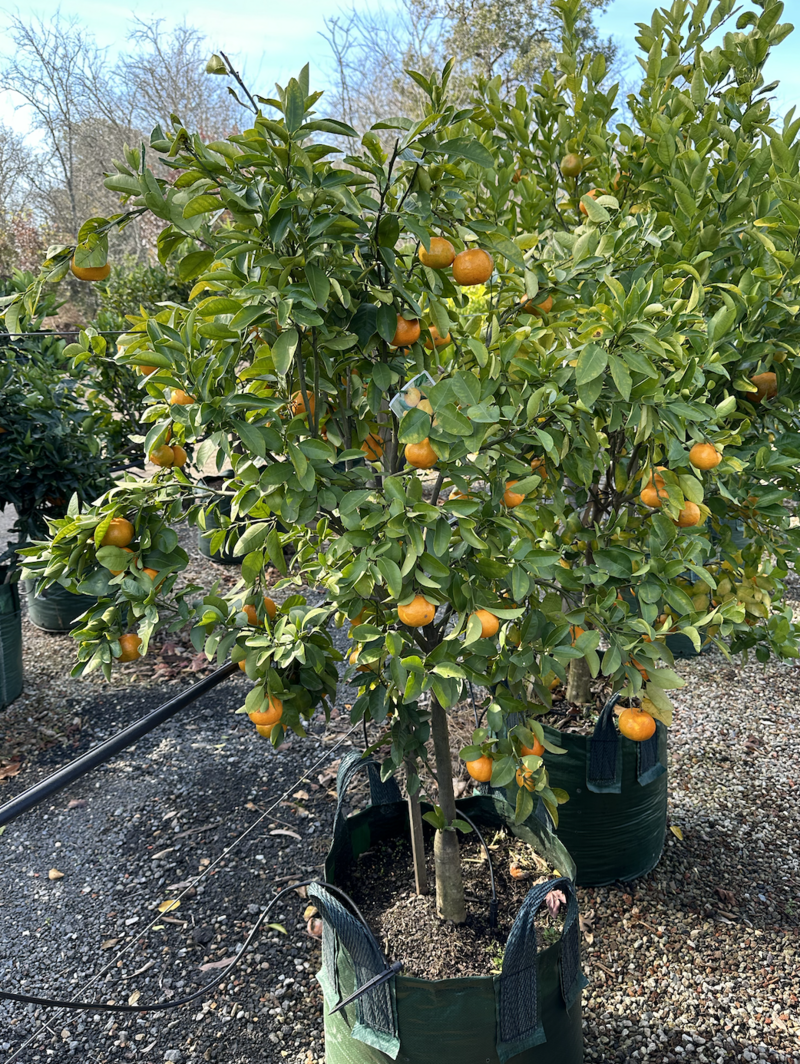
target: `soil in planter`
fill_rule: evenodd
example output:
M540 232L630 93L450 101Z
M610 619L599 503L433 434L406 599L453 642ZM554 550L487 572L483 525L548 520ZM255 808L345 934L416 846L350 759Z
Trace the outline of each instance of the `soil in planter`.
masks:
M509 833L487 828L482 832L492 855L499 907L497 927L492 929L489 918L490 880L484 850L474 833L460 836L462 863L467 901L467 920L462 926L443 921L436 916L432 839L425 841L430 894L420 897L415 892L410 840L403 836L380 842L354 862L349 879L341 885L354 898L390 961L403 960L405 976L433 979L499 974L507 938L524 898L532 885L554 877L546 861ZM561 913L553 917L544 905L536 918L540 950L560 938L563 921Z

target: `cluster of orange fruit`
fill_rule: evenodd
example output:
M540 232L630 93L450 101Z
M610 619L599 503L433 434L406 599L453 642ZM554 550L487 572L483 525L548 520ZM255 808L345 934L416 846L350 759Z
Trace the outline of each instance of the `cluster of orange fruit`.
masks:
M101 547L110 546L118 547L133 556L135 552L128 545L133 541L135 534L135 528L128 519L114 517L110 523L101 541ZM121 652L117 659L121 664L134 661L141 657L140 649L142 641L140 637L134 633L126 633L119 637ZM155 581L159 575L157 570L145 566L141 572L151 580ZM110 570L113 576L119 576L124 570Z
M667 496L664 479L660 474L665 471L665 467L659 465L651 474L648 482L640 493L640 501L650 509L660 509L663 501ZM689 461L696 468L706 472L715 468L722 462L722 455L712 443L694 443L689 453ZM700 523L702 516L701 510L697 504L687 500L674 523L679 527L693 527Z
M270 737L275 727L281 722L283 714L283 702L270 694L267 711L255 711L248 714L250 720L254 723L257 733L262 736L268 738Z
M438 270L452 267L452 277L455 283L462 287L467 287L486 283L490 278L494 270L494 260L489 253L479 248L470 248L457 253L452 243L444 237L431 237L428 251L421 245L418 252L419 261L427 267ZM398 344L394 346L407 346L404 344Z

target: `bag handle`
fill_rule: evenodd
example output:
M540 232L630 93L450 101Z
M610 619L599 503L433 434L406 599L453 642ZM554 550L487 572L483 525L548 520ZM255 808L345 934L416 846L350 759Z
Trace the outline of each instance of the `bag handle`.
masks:
M614 721L613 710L620 696L619 691L610 697L601 711L588 747L586 783L589 790L600 793L606 792L621 793L621 771L620 736Z
M381 780L379 767L372 758L365 758L357 749L345 753L341 759L336 781L337 801L335 820L339 821L344 800L351 783L359 771L366 769L368 775L370 790L370 805L388 804L401 801L402 797L397 781L392 777L385 781Z
M329 1010L342 1002L342 997L339 977L340 952L343 948L348 954L353 969L355 988L362 986L386 970L386 962L373 936L365 925L342 905L332 892L320 883L315 883L308 887L308 896L314 903L323 921L323 966L318 976ZM395 1059L400 1047L395 991L395 976L363 992L355 1001L357 1021L351 1032L352 1037L385 1053Z
M501 1063L545 1041L546 1037L540 1015L538 987L536 916L550 891L561 890L567 898L567 908L561 940L560 975L561 993L566 1007L570 1008L587 982L580 971L580 951L577 895L572 880L564 877L534 885L524 900L507 940L501 975L498 980L497 1028L498 1032L497 1050Z

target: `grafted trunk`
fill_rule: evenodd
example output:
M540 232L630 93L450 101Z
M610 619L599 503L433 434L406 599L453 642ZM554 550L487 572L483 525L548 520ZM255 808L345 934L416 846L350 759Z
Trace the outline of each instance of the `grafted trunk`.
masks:
M434 846L437 912L441 918L462 924L466 918L465 898L458 837L454 827L443 831L437 831ZM445 710L432 694L431 699L431 725L439 793L439 805L447 822L451 823L456 817L448 723Z
M588 664L585 658L571 660L566 695L567 701L580 705L588 704L591 700L591 675Z

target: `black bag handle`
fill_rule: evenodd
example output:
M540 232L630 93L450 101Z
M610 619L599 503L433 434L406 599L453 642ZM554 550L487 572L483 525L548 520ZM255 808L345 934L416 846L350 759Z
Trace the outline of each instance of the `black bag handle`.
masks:
M619 691L610 697L601 711L588 745L587 768L587 786L589 790L600 793L606 792L621 793L621 772L620 737L614 719L613 710L620 696Z
M561 992L566 1007L570 1008L587 982L580 971L580 951L577 895L572 880L564 877L534 885L524 900L508 938L497 989L498 1004L497 1011L497 1050L501 1064L547 1039L540 1018L538 984L536 916L550 891L561 890L567 898L567 909L561 940L560 976Z
M402 796L396 780L392 777L385 781L381 781L379 766L372 758L364 758L363 754L353 749L342 756L337 774L337 804L335 822L339 822L343 803L350 785L359 771L366 769L369 781L371 805L379 805L402 801Z

